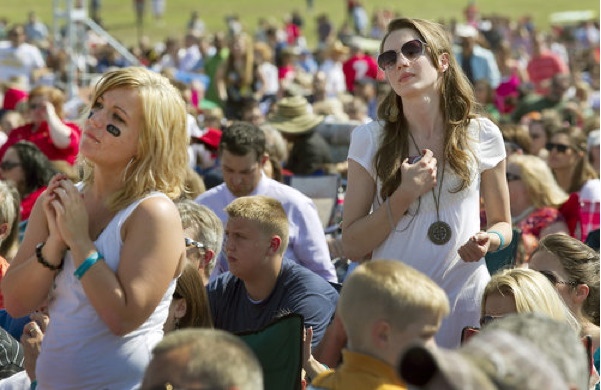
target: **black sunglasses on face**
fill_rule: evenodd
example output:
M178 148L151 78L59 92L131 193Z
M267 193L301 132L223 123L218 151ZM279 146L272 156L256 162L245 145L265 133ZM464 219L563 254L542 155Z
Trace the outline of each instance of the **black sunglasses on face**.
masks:
M508 172L506 174L506 178L507 182L518 181L516 180L521 180L521 178L519 175Z
M553 285L562 284L574 286L578 284L577 282L571 281L566 281L560 280L558 276L553 273L553 272L545 270L540 270L542 271L537 271L540 273L548 279Z
M0 169L6 171L8 171L18 166L21 166L21 163L10 161L7 160L0 163Z
M204 249L205 245L201 243L186 237L185 240L185 242L186 248L195 247L199 249Z
M384 52L379 55L377 59L378 66L383 70L386 70L396 65L398 59L399 53L410 62L417 60L423 54L425 50L426 43L418 39L414 39L416 40L409 41L402 45L400 51L390 50Z
M547 142L545 146L545 149L550 152L554 149L555 149L560 153L565 153L570 147L569 145L553 143L551 142Z

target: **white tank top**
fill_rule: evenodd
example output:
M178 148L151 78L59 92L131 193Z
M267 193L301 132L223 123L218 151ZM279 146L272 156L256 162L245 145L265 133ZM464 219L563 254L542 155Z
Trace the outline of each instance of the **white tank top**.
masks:
M114 335L100 318L90 303L79 281L73 274L75 269L71 253L67 250L63 269L56 277L49 310L50 321L36 365L36 376L39 390L52 389L133 389L138 387L151 357L151 350L163 337L163 326L168 314L168 310L176 284L176 278L172 281L156 309L139 328L122 337ZM134 202L116 214L95 242L95 246L104 257L107 264L115 273L119 265L121 248L123 244L120 233L124 223L138 205L147 198L159 196L167 198L163 193L155 192Z

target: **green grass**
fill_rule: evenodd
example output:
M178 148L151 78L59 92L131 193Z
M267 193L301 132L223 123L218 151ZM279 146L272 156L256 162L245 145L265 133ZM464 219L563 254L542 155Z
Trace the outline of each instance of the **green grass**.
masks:
M224 16L234 13L238 14L246 30L253 33L260 17L281 21L283 17L293 9L298 9L305 18L306 26L304 31L311 46L315 41L315 15L326 12L338 27L344 19L346 0L314 0L315 8L312 14L307 13L305 0L166 0L166 13L162 23L155 24L150 15L151 0L147 0L147 10L143 31L154 41L161 40L170 35L182 37L191 11L195 10L199 11L210 32L225 30ZM482 14L496 13L506 15L515 20L524 15L532 15L536 26L544 30L549 29L549 15L554 12L573 10L594 10L599 16L599 2L595 0L480 0L476 2ZM406 16L437 20L455 18L460 21L464 20L462 11L469 0L415 0L409 1L387 0L363 0L368 12L386 7ZM138 35L132 0L102 0L102 16L105 27L111 34L127 45L135 44ZM51 27L53 20L53 0L1 0L0 17L7 17L10 22L22 22L26 20L27 11L33 10ZM63 0L56 2L64 7L67 1Z

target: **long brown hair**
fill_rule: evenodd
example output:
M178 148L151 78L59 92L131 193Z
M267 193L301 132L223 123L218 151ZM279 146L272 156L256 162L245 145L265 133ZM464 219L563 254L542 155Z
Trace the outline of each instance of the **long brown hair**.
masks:
M599 255L596 251L577 239L564 234L555 233L545 236L539 243L538 247L535 253L539 251L545 251L554 255L561 265L567 274L570 282L585 284L589 287L589 293L583 304L582 311L588 320L599 326L600 322L600 312L599 308L600 298L600 282Z
M447 53L450 67L442 74L443 80L439 93L443 96L440 102L445 124L444 147L444 159L448 165L460 178L460 184L453 191L458 192L469 186L471 179L469 168L470 149L467 137L467 128L470 120L477 116L473 111L478 108L472 87L455 59L449 38L449 34L442 25L430 21L419 19L399 18L390 22L387 31L380 45L380 53L389 35L396 30L407 28L416 31L422 40L427 43L427 52L433 64L438 64L440 55ZM408 156L409 144L409 127L403 111L402 100L392 89L378 106L378 117L385 122L380 146L375 156L375 166L378 178L382 181L381 198L385 199L390 196L401 183L400 163Z
M186 303L186 312L178 324L179 328L213 328L213 323L209 305L208 296L202 279L196 267L192 263L187 262L182 273L178 278L176 284L176 288L173 297L177 299L183 298Z
M569 140L570 146L578 156L578 160L575 165L570 182L569 187L566 192L570 193L579 192L586 182L597 178L597 174L587 157L587 139L580 129L576 128L565 127L557 130L550 136L552 137L558 134L565 134Z

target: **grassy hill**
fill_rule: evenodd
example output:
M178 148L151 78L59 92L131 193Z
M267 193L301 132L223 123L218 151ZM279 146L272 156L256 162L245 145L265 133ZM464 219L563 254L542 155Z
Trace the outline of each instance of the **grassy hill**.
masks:
M169 35L181 37L185 30L186 23L192 11L198 11L210 32L225 30L225 19L227 15L237 14L246 30L253 32L260 17L275 21L281 21L285 15L296 9L306 18L304 32L311 46L315 41L315 16L324 13L328 14L337 27L346 19L346 0L316 0L313 11L307 11L307 0L166 0L166 14L161 22L154 21L150 12L151 0L146 0L146 15L143 25L143 33L150 36L152 41L162 40ZM549 29L549 16L555 12L573 10L593 10L599 16L599 2L595 0L481 0L476 2L482 15L496 13L508 16L515 20L525 15L531 15L536 26L544 30ZM463 19L462 10L470 0L416 0L412 1L366 0L362 2L370 14L375 9L388 8L404 16L417 17L438 20ZM101 0L102 5L101 14L104 27L114 36L127 45L135 43L140 32L135 22L133 0ZM53 6L57 4L57 9L64 9L68 0L1 0L0 17L7 18L9 22L24 22L30 9L35 11L46 24L53 26Z

